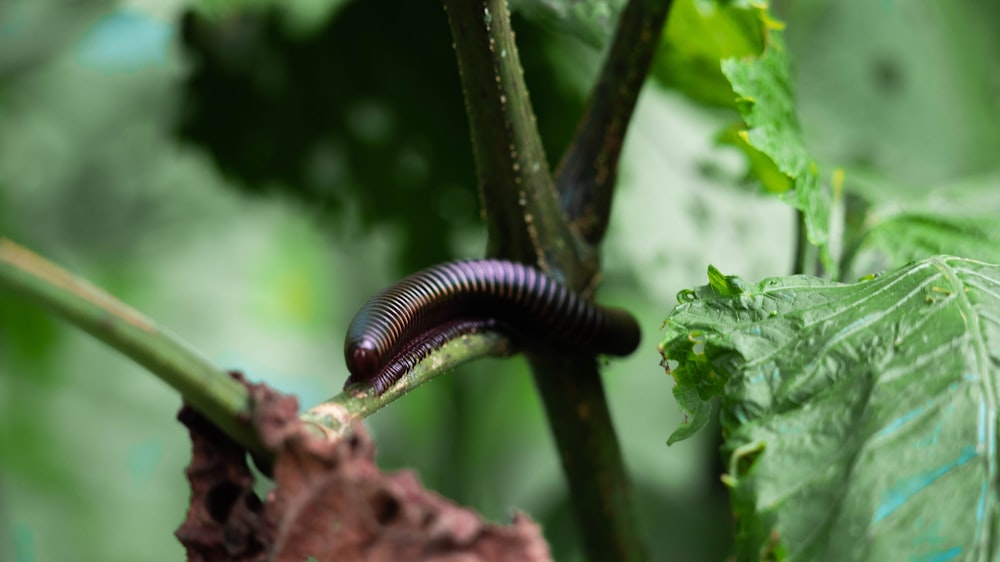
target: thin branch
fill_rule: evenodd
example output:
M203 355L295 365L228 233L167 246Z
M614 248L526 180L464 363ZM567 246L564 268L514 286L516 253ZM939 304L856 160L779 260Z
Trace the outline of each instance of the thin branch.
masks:
M132 308L99 289L5 238L0 237L0 285L34 301L54 314L74 324L142 365L181 393L185 401L200 411L221 429L253 453L267 456L265 449L248 423L252 407L246 389L226 372L218 368L180 340L155 326L153 322Z
M861 249L869 230L867 222L870 205L865 199L852 193L846 193L843 200L845 208L844 219L843 246L839 260L839 269L840 281L845 281L844 276L853 273L857 274L854 268L854 261Z
M471 133L482 202L488 225L488 255L535 264L571 285L579 284L580 249L559 206L554 184L535 122L535 117L527 91L505 0L443 0L453 36Z
M260 459L269 460L270 456L248 423L252 413L252 404L244 386L175 337L159 328L144 315L87 282L7 239L0 237L0 285L34 301L54 314L67 320L145 367L178 391L185 400ZM323 433L336 438L351 424L364 418L413 389L459 365L483 357L503 357L512 354L511 342L495 331L468 335L448 343L426 357L397 383L380 396L372 396L350 389L303 414L302 419Z
M564 155L558 171L557 182L563 208L578 233L590 244L598 244L606 232L617 176L618 163L627 129L640 92L659 44L659 40L672 0L631 0L623 11L611 46L585 112L572 143Z
M484 357L505 357L511 355L513 351L510 341L502 335L491 331L467 335L447 343L427 356L394 385L378 396L362 391L363 385L347 389L333 398L310 409L302 415L302 420L330 438L336 438L345 433L352 424L356 423L421 385L441 375L462 364Z
M800 210L796 210L796 237L795 260L793 264L793 274L806 274L816 276L822 275L822 269L819 256L819 249L811 243L808 238L805 213Z

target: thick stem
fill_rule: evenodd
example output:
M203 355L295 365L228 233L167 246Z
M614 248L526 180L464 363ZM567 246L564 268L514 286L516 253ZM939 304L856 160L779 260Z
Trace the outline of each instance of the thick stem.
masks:
M139 363L180 392L185 400L253 454L266 454L264 447L249 424L252 406L246 389L226 372L216 367L180 340L156 327L153 322L137 311L97 288L7 239L0 238L0 285L34 301L54 314L65 319Z
M589 290L598 270L591 245L579 242L565 218L547 166L524 81L506 5L504 0L444 0L453 34L469 120L484 212L489 226L489 255L535 264L579 292ZM624 465L596 365L592 357L534 355L531 359L532 368L563 463L580 532L589 560L643 560L644 551L634 514ZM621 136L628 118L616 113ZM609 206L611 195L607 193L604 205Z
M617 436L613 426L597 364L593 358L577 356L563 357L531 355L529 359L535 375L535 383L542 397L570 490L570 499L587 557L593 561L643 561L647 555L633 508L633 499Z
M488 227L488 255L534 264L572 286L580 284L580 255L577 243L560 208L555 188L537 128L510 22L510 15L505 0L444 0L453 36L469 122L483 208Z
M597 244L603 237L607 228L617 175L618 163L627 129L642 87L659 44L659 40L672 0L631 0L623 11L610 49L577 132L559 167L557 182L563 208L579 235L590 244Z

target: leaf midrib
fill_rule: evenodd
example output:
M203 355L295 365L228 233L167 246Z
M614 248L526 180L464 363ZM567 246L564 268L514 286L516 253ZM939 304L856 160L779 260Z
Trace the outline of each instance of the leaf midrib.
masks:
M929 260L950 282L957 296L956 300L971 337L983 397L987 406L987 431L992 430L986 437L987 442L996 440L997 432L997 404L996 389L990 376L988 368L989 360L979 316L968 297L965 284L958 276L959 270L947 263L958 258L944 257L936 257ZM979 523L976 535L979 539L977 546L979 559L986 560L989 555L988 549L989 529L997 528L996 513L992 510L988 510L985 517ZM995 442L992 447L987 443L984 451L978 451L986 462L987 481L993 483L996 487L997 480L996 459L990 456L991 451L994 455L997 448Z

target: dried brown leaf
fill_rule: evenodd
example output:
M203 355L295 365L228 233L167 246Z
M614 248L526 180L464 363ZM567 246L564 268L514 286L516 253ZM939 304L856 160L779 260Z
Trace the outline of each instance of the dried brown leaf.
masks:
M253 490L254 478L246 463L246 451L220 431L198 412L185 404L177 418L189 428L193 449L191 461L186 471L191 487L191 500L186 518L175 534L186 549L188 560L192 562L252 561L271 543L268 530L263 527L262 503Z
M384 474L374 465L375 446L360 427L336 442L315 436L299 422L297 401L261 385L247 385L255 406L252 420L263 442L277 452L273 470L276 485L263 505L252 491L253 477L246 463L246 452L187 406L178 417L190 428L194 452L187 472L192 486L192 499L187 518L176 534L187 549L190 562L291 562L409 561L440 562L538 562L552 560L539 527L523 514L516 514L508 526L485 523L479 515L423 488L412 471Z
M267 500L267 515L276 532L272 559L280 562L305 560L312 556L318 561L399 561L455 562L546 561L552 558L538 526L525 515L519 513L509 527L485 523L479 515L423 488L412 471L382 474L374 464L374 445L359 427L354 433L333 444L303 433L288 439L280 453L275 469L276 488Z

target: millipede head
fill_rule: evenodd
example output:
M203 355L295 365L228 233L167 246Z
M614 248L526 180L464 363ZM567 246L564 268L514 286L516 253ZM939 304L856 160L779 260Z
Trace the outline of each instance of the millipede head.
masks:
M380 363L380 355L374 343L366 338L361 340L351 343L345 352L348 369L351 373L353 378L367 379L375 375L381 366Z

